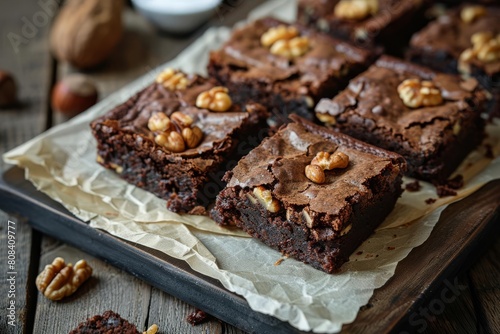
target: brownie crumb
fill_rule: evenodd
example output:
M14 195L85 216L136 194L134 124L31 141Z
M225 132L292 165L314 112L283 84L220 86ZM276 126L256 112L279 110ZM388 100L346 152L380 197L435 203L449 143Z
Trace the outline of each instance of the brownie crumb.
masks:
M489 144L485 144L484 146L486 151L485 152L485 157L489 159L493 159L494 158L493 149L491 145Z
M395 234L394 233L393 238L397 238L397 235Z
M420 190L421 188L421 186L418 180L414 180L416 181L406 184L405 189L410 192L415 192Z
M437 194L440 198L442 197L453 196L457 195L457 192L453 189L449 187L446 185L439 185L436 187L437 193Z
M396 249L394 248L396 247L389 246L388 245L387 250L393 251L392 250Z
M189 323L193 326L195 326L203 323L208 321L210 318L210 316L202 310L196 309L193 313L189 314L186 320Z
M363 251L359 251L355 254L358 255L362 255L363 253Z
M448 180L443 184L437 184L436 187L437 195L440 197L453 196L457 195L457 194L456 190L462 188L464 184L463 176L459 174L453 178Z
M449 179L446 183L446 184L449 188L457 190L458 189L462 188L464 184L464 180L462 175L460 174L459 174L454 177L455 178Z
M435 203L436 201L437 200L433 198L429 198L425 200L425 203L430 205L431 204Z

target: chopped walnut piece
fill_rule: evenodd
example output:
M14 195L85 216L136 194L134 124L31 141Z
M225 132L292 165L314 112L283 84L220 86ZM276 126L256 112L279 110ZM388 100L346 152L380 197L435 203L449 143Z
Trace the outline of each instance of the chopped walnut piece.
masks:
M321 184L325 182L326 178L324 170L329 170L337 168L346 168L349 163L349 156L342 152L338 151L332 154L323 151L317 153L315 157L312 159L311 164L305 167L305 174L308 179L316 183Z
M43 293L45 297L51 300L59 300L72 294L92 275L92 269L85 260L81 260L76 263L74 268L72 264L66 264L63 258L58 257L50 264L45 266L44 270L36 277L36 285L39 291Z
M190 116L178 111L174 112L173 112L170 117L171 121L176 123L183 128L186 127L190 127L193 123L194 119Z
M480 48L485 44L495 37L492 32L488 31L481 31L483 32L478 32L472 35L470 39L471 42L474 50L478 50Z
M170 118L163 113L158 113L151 116L148 122L149 129L155 133L154 139L157 144L174 153L179 153L184 151L188 148L193 148L198 146L203 137L203 131L197 126L192 125L194 121L192 117L181 112L177 111L171 114Z
M279 25L279 26L271 28L267 31L261 36L261 44L266 47L269 47L279 40L289 40L299 35L298 31L295 27L291 26Z
M378 0L341 0L336 4L334 11L335 16L339 18L351 20L362 20L366 18L371 15L375 15L379 9L379 4Z
M228 110L232 105L232 101L228 93L228 89L220 86L216 86L209 90L199 94L196 100L196 106L199 108L207 109L211 111L218 112L224 112Z
M305 167L305 174L308 179L315 183L320 184L324 183L326 181L326 177L324 171L322 167L318 165L310 164Z
M468 23L472 23L477 19L485 15L486 15L487 12L485 7L477 5L473 5L475 6L467 6L462 9L460 15L463 22Z
M311 162L312 165L316 165L320 166L324 170L329 170L337 168L346 168L349 163L349 156L342 152L338 151L333 154L326 152L318 152Z
M184 89L187 87L188 81L184 73L171 68L167 68L158 74L157 79L156 77L156 82L163 85L166 89L173 90L180 89Z
M316 113L316 117L322 122L328 125L334 125L337 123L335 117L329 114L323 113Z
M281 264L285 259L283 258L281 258L277 260L274 264L274 266L277 266Z
M147 330L142 333L144 334L155 334L157 333L159 328L158 327L156 324L154 324L150 326Z
M488 41L488 42L483 44L482 46L478 48L477 55L477 59L485 63L493 62L496 61L500 60L500 42L498 38L493 38Z
M273 198L272 193L271 191L266 189L262 186L258 186L253 189L253 193L255 197L256 197L263 207L267 209L269 211L275 213L279 211L280 210L280 206L278 201L277 200Z
M402 82L397 88L397 90L401 99L405 105L411 108L427 107L439 105L443 103L443 99L440 90L432 82L428 81L421 81L418 79L407 79Z
M299 36L299 32L296 27L291 26L279 25L279 26L271 28L261 36L261 44L266 47L269 47L272 54L279 55L291 59L295 57L300 57L308 51L310 47L309 38Z
M148 123L148 128L152 131L166 131L170 129L172 124L169 118L166 114L162 112L157 112L159 113L154 114L149 118Z
M203 133L201 129L199 127L195 126L191 128L185 127L182 131L182 136L188 148L193 148L198 146L198 145L201 141L203 137Z
M171 132L166 132L158 134L155 138L155 142L159 145L174 153L179 153L185 151L186 147L184 140L181 134L175 131L169 131Z
M278 55L291 59L292 58L299 57L306 53L309 49L309 39L306 37L296 37L289 40L279 40L273 44L270 49L270 53Z
M500 60L500 34L495 35L488 31L481 31L483 32L478 32L471 36L471 41L472 47L464 50L459 57L458 66L459 71L465 74L471 74L471 68L470 63L475 59L484 63L490 63Z

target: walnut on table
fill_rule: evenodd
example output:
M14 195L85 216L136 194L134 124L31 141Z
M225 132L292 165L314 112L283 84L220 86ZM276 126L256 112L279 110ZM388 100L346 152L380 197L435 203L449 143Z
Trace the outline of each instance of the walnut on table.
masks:
M46 265L43 271L36 277L36 285L38 290L42 292L44 296L51 300L60 300L74 293L92 274L92 269L85 260L79 260L74 266L70 263L66 264L63 258L57 256L51 264Z

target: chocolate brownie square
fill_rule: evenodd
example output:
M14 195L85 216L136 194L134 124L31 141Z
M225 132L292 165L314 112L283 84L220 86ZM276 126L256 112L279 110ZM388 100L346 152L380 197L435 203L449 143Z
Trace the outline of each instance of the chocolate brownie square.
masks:
M313 118L313 107L321 97L333 95L347 84L348 80L368 67L379 53L375 51L364 50L295 24L290 25L272 18L265 18L251 23L244 27L236 30L220 50L211 53L208 72L222 84L238 94L235 98L237 102L256 101L270 108L273 126L288 121L288 114L295 113L309 119Z
M483 140L484 124L480 114L486 107L486 94L475 79L462 80L456 75L444 74L388 56L383 56L365 72L353 79L345 90L332 99L324 99L317 104L316 111L317 117L325 123L361 140L400 154L407 160L409 175L436 183L442 183L456 168L467 154Z
M136 326L130 323L126 320L120 317L120 315L110 310L105 312L101 315L94 316L79 324L78 327L69 332L69 334L114 334L112 333L121 334L142 334L137 330Z
M467 4L448 11L412 37L408 54L410 60L433 68L437 70L452 73L458 73L476 78L482 85L493 93L494 97L491 102L490 110L500 116L500 7Z
M415 0L299 0L298 7L298 22L305 25L312 27L336 37L350 41L360 46L370 47L376 44L384 45L391 52L399 52L402 45L406 44L412 33L417 30L425 23L424 14L428 1Z
M117 172L123 179L160 197L167 200L167 208L175 212L201 213L224 185L220 180L225 170L235 165L238 158L249 151L266 133L266 119L268 115L266 109L258 104L239 105L231 102L232 93L223 87L216 86L207 79L197 75L188 75L182 72L167 69L158 76L157 81L136 94L128 100L91 123L92 132L97 140L97 161L104 166Z
M212 216L216 222L222 225L236 225L271 247L289 256L329 273L336 271L347 261L350 255L390 213L402 191L400 183L407 164L401 156L367 144L325 127L314 124L296 115L291 115L293 122L286 125L239 161L238 165L226 174L227 187L218 195Z

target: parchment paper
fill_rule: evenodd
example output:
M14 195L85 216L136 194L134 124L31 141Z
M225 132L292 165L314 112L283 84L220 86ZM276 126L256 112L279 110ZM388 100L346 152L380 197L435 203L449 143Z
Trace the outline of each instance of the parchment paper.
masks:
M245 297L253 310L277 317L302 330L326 333L339 332L343 324L354 321L360 307L368 302L375 289L381 287L394 273L397 263L408 255L411 250L426 241L446 205L471 193L485 183L500 176L500 158L488 159L484 157L484 146L470 155L457 172L465 176L466 185L457 196L439 199L432 205L425 204L425 199L437 197L434 186L421 182L423 189L416 193L404 192L390 216L359 249L362 253L354 254L339 274L329 275L292 259L287 259L279 265L274 265L281 255L236 229L227 230L219 227L207 217L173 214L165 209L165 202L147 192L130 185L96 163L96 145L88 125L93 119L115 106L152 81L162 66L110 96L83 114L43 134L5 154L4 161L24 167L26 176L37 188L65 206L72 213L92 226L106 231L116 236L150 247L187 262L196 271L219 280L227 289ZM230 29L213 27L174 60L164 65L204 74L209 50L218 48L229 35ZM295 2L279 0L270 2L250 14L252 18L269 14L290 20L295 16ZM494 149L495 157L500 153L500 125L488 125L488 140ZM405 183L414 181L406 177Z

